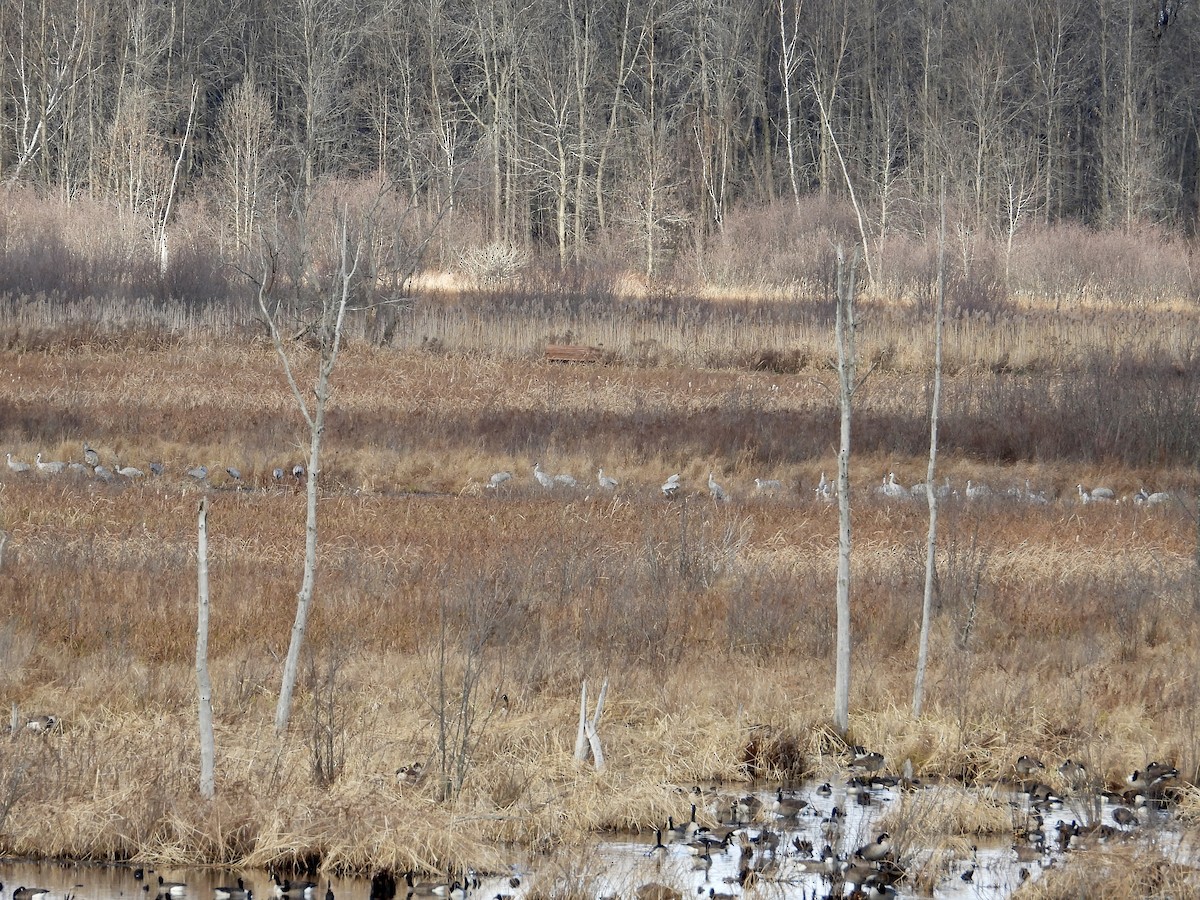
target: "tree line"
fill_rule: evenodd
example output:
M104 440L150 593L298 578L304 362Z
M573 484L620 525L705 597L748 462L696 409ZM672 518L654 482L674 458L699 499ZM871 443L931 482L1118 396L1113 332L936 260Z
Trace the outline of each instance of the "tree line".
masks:
M161 225L180 197L204 205L228 248L249 246L262 223L299 215L323 180L382 176L432 216L452 210L457 231L479 244L528 248L565 264L587 260L597 247L618 245L633 267L651 275L666 270L674 250L710 240L738 207L845 193L847 186L833 149L836 139L876 236L935 206L943 184L962 226L1002 241L1029 223L1069 221L1125 229L1151 221L1190 234L1195 220L1200 174L1195 103L1198 94L1197 9L1180 0L613 0L0 0L0 178L64 198L102 199Z

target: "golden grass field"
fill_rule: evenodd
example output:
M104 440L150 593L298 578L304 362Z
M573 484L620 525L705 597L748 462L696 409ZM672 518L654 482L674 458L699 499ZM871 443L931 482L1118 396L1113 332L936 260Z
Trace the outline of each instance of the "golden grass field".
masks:
M85 439L110 463L166 465L165 475L117 482L0 470L0 701L61 718L61 732L0 740L0 852L179 864L316 865L343 872L502 866L508 844L540 852L583 845L600 829L644 828L686 812L675 785L829 775L844 758L831 730L837 509L812 498L821 472L833 473L837 434L831 374L816 364L795 374L681 365L552 366L526 354L347 345L335 376L320 513L321 569L291 734L277 741L271 724L302 565L304 496L269 474L300 461L307 437L268 343L207 333L80 337L53 333L10 335L0 359L0 449L22 459L80 460ZM968 478L994 487L994 500L946 502L941 512L938 595L924 717L909 715L924 575L925 503L886 502L872 492L890 470L906 485L925 477L920 454L886 452L888 420L900 406L925 408L925 366L880 366L861 393L868 449L854 459L853 662L850 741L883 751L889 766L977 782L1009 777L1017 754L1079 759L1112 787L1149 759L1172 759L1189 785L1200 770L1200 671L1194 470L1176 458L1134 467L1109 458L1012 460L947 451L939 469L961 492ZM194 678L196 506L208 494L218 799L199 801ZM609 767L600 775L572 761L581 680L610 683L601 733ZM1075 483L1171 489L1179 499L1156 506L1076 503ZM618 491L540 489L531 476L532 463L594 482L597 467L622 481ZM966 367L946 386L950 405L987 388L990 368ZM677 470L688 501L664 502L657 486ZM394 772L417 760L430 769L418 785L398 784ZM1051 500L1038 505L1002 496L1027 481ZM715 505L703 487L710 470L734 497ZM780 479L779 495L756 496L754 477ZM182 473L202 463L215 473L205 488ZM498 491L482 485L502 468L516 476ZM314 765L333 766L333 779L314 779Z

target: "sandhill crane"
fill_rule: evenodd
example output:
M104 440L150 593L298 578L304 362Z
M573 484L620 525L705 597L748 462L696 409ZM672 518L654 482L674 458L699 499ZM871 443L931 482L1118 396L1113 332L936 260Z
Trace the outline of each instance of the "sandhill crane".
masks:
M512 473L508 471L500 471L493 474L490 478L486 488L495 489L504 483L510 481L513 477Z
M144 476L144 472L137 468L130 466L122 467L118 460L115 465L116 474L132 479Z
M566 473L562 473L554 476L553 480L555 484L560 484L569 487L575 487L578 483L574 477Z
M1156 492L1148 493L1144 498L1144 502L1150 504L1156 504L1166 502L1172 498L1170 492L1160 491Z
M89 467L82 463L73 461L68 465L67 469L71 474L76 475L88 476L92 474L93 470Z
M715 481L713 473L710 471L707 484L710 493L714 500L720 502L728 502L729 498L727 494L720 484Z
M544 488L549 489L554 486L554 478L540 468L540 462L535 462L533 469L533 475L540 485Z
M782 485L779 480L754 478L754 480L757 492L773 492L781 489Z
M60 461L43 461L40 451L36 456L35 463L38 470L48 474L57 474L62 472L66 465Z
M908 490L902 485L897 482L894 473L889 473L888 477L885 481L882 490L885 496L892 499L905 498L909 496Z
M150 462L149 468L152 475L157 476L161 476L165 470L164 465L160 462Z
M609 476L605 475L604 470L599 468L597 478L599 487L606 490L614 490L620 485L618 480Z
M107 482L111 482L114 478L114 471L103 465L97 465L93 470L95 476Z
M229 477L233 480L239 481L243 479L239 469L232 467L225 467L225 471Z
M1079 497L1082 503L1098 502L1103 501L1110 501L1114 499L1115 495L1111 489L1103 487L1094 488L1090 491L1085 490L1081 484L1077 484L1077 489Z
M202 465L188 470L186 474L191 477L199 481L204 481L208 475L208 470L206 466Z
M100 464L100 459L99 455L94 449L90 447L89 443L85 441L83 445L83 454L86 463L94 469L94 468Z
M991 488L985 484L976 484L968 479L966 490L966 496L968 500L974 500L981 499L988 496L992 493Z
M8 468L15 473L23 473L29 471L30 467L28 463L13 459L11 452L6 454Z
M281 482L284 476L284 469L281 467L276 467L273 469L272 476L273 480L277 483Z
M301 464L295 464L291 470L292 477L298 480L302 480L305 476L305 467Z
M660 490L664 497L668 498L672 498L676 496L680 488L680 476L677 472L668 477L661 486Z
M833 483L827 480L826 475L822 470L819 483L815 491L816 497L820 500L831 501L833 498Z

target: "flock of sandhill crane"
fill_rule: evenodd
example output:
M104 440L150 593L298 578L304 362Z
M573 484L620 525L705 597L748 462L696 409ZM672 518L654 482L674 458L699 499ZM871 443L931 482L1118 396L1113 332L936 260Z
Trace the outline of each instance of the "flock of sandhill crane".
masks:
M82 453L83 462L47 460L38 452L33 464L16 459L11 452L6 454L8 470L17 474L35 472L47 475L71 474L98 478L110 482L119 478L134 480L147 475L142 469L124 465L115 457L111 467L104 465L98 452L84 441ZM1044 490L1034 490L1029 481L1001 492L994 491L987 485L968 480L961 494L946 478L933 488L939 499L985 500L992 497L1036 504L1050 503L1052 499ZM1098 486L1087 489L1077 484L1078 501L1084 504L1129 502L1154 505L1167 502L1174 497L1170 492L1141 490L1120 499L1110 487ZM898 482L894 473L889 473L874 490L874 494L887 500L926 499L930 485L921 482L908 487ZM568 473L552 474L542 469L540 462L535 462L532 471L534 482L547 490L592 487ZM289 467L274 467L271 479L276 483L304 483L306 472L304 465L296 464ZM673 499L685 495L682 475L674 472L658 487L662 498ZM717 503L730 503L731 495L710 470L705 487L710 497ZM817 501L833 502L837 495L836 484L822 473L813 493ZM755 477L753 490L756 495L782 494L784 486L780 480ZM514 474L507 470L493 473L485 486L497 491L514 483ZM595 484L603 492L616 492L620 487L620 481L599 468ZM208 466L200 465L185 471L189 478L205 484L210 478ZM242 482L242 474L236 467L228 466L222 469L229 482ZM149 462L148 467L151 476L163 476L165 469L161 462Z
M132 481L146 476L146 472L139 468L121 465L119 458L115 458L112 467L103 464L99 452L84 441L82 452L83 462L75 461L67 462L52 460L44 460L41 452L37 453L33 464L16 459L11 452L6 453L7 467L12 473L21 474L33 472L48 475L70 474L87 477L95 477L109 483L119 478ZM283 483L288 477L302 484L306 475L304 465L296 464L287 469L276 466L271 476L276 483ZM198 482L207 482L211 473L207 466L201 465L186 470L185 475ZM230 481L242 482L242 475L238 468L227 466L222 469ZM162 476L166 470L162 462L149 462L148 467L151 476Z
M962 492L955 488L948 477L933 488L938 499L984 500L992 497L1037 504L1051 503L1052 498L1043 490L1034 490L1027 479L1022 487L996 492L988 485L968 480ZM1098 486L1088 490L1078 483L1077 488L1079 503L1119 503L1128 500L1136 504L1159 504L1169 501L1173 495L1164 491L1151 492L1143 488L1126 498L1118 498L1111 488ZM873 491L875 495L888 500L927 499L930 485L920 483L907 487L898 482L894 473L889 473ZM568 473L551 474L541 468L540 462L535 462L532 470L534 481L544 489L591 487ZM837 498L837 485L822 472L819 483L813 490L816 500L831 502ZM662 497L671 500L684 494L682 476L674 472L659 487ZM716 502L725 503L731 500L730 494L715 478L710 470L706 485L709 496ZM780 493L784 489L781 481L774 479L754 478L754 493L760 495ZM486 484L487 489L497 490L514 483L514 473L505 470L494 473ZM604 491L616 492L621 483L599 468L595 485Z

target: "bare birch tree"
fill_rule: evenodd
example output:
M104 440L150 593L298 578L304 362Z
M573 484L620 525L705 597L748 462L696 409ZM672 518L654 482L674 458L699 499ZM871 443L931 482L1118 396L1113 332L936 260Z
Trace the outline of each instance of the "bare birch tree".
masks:
M196 674L197 678L200 755L200 774L199 787L201 796L205 799L212 799L215 795L215 754L212 709L212 688L208 665L209 601L207 546L207 527L208 497L203 497L199 506L198 531L198 619L196 653Z
M850 463L852 404L857 374L855 298L858 255L857 249L847 266L843 247L837 248L837 269L835 334L838 351L839 401L840 413L840 444L838 458L839 547L836 589L836 618L837 624L836 649L834 727L843 737L849 729L849 708L851 643L850 599L851 513L849 467Z
M935 353L934 386L930 419L930 450L925 484L929 510L929 522L926 551L926 567L918 654L913 697L913 715L920 718L923 708L924 684L928 658L933 596L936 567L937 511L936 466L938 443L938 427L942 381L945 281L945 245L946 241L945 200L943 194L938 244L938 260L935 313Z
M351 296L351 288L361 260L364 245L361 236L352 238L349 229L349 210L343 205L339 223L339 255L337 272L317 307L315 320L304 331L316 339L318 359L311 403L301 388L288 350L279 329L278 319L279 309L269 307L265 288L269 282L265 272L258 295L260 310L265 320L288 383L309 432L306 486L306 532L303 577L297 596L297 606L276 709L275 726L277 734L286 733L308 618L314 592L317 558L318 524L317 512L321 467L321 454L327 408L332 389L332 379L341 345L346 314Z

